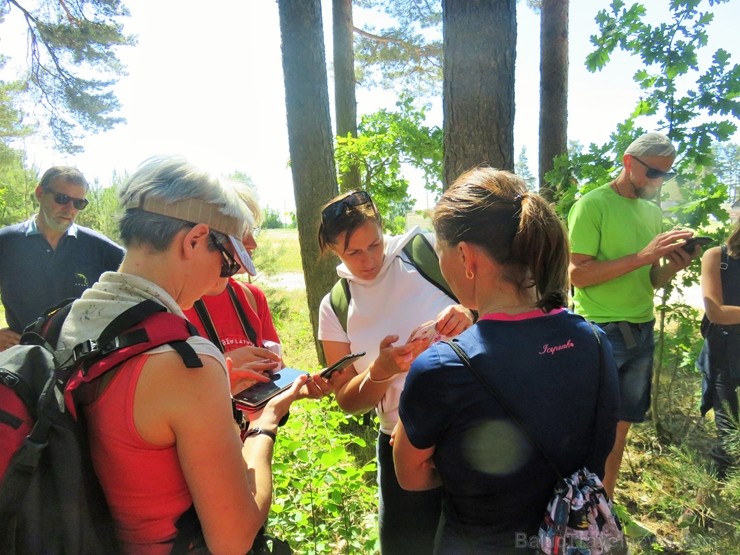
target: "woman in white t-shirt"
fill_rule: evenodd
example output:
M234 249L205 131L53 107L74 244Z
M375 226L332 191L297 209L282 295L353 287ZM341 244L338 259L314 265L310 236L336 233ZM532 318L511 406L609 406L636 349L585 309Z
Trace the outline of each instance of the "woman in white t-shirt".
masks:
M379 519L381 554L431 554L441 509L440 491L410 492L401 489L396 479L389 436L398 421L398 405L406 374L414 358L429 345L429 339L408 341L413 330L424 323L434 319L437 334L451 337L468 328L473 322L472 314L420 274L402 248L419 232L418 228L398 237L383 237L381 217L367 191L355 191L335 198L322 208L319 242L322 252L331 251L343 262L337 267L338 276L347 280L349 299L345 329L331 304L331 293L322 300L319 316L319 334L327 364L332 364L350 352L366 352L354 365L332 375L331 382L339 406L346 412L360 414L376 408L380 422L378 445Z

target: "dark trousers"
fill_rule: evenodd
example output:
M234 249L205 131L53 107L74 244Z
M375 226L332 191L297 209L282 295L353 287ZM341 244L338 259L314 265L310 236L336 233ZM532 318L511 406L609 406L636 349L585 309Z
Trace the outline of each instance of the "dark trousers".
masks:
M732 433L737 433L737 428L739 412L737 389L740 385L739 380L733 378L727 369L719 367L714 369L716 373L713 382L713 406L715 421L718 433L719 442L711 451L711 456L716 462L718 475L723 478L735 460L724 448L723 441Z
M411 492L403 490L396 479L391 447L389 443L390 436L381 432L378 438L377 450L379 497L379 530L382 555L429 555L433 553L435 537L441 514L442 488L419 492Z

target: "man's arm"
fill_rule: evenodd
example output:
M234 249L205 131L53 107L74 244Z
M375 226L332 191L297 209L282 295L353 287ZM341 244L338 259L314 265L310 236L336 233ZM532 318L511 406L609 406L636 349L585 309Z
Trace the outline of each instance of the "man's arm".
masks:
M575 287L583 288L607 282L647 265L652 265L651 274L651 281L654 287L660 287L668 283L676 272L686 267L692 261L692 256L680 249L681 241L687 239L692 236L692 232L687 230L674 230L659 234L639 252L615 259L602 261L596 260L594 256L576 253L572 253L569 268L569 274L571 282ZM664 256L670 260L666 265L660 266L660 260Z

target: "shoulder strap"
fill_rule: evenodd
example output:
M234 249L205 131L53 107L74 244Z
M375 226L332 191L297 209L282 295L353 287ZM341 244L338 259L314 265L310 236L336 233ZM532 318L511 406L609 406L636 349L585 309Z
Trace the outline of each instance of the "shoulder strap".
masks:
M464 364L487 390L500 406L520 429L530 443L542 456L561 482L563 478L557 467L542 446L530 432L526 425L516 414L510 407L498 390L475 369L466 353L459 345L457 339L443 342L451 347ZM603 350L599 336L593 324L589 322L596 339L599 350L599 360L598 389L601 390L602 376L604 369L604 360Z
M729 264L729 257L726 243L721 246L721 258L719 268L720 266L720 275L722 287L723 297L723 303L729 296L729 289L730 285L729 280L724 279L726 275L725 273L728 268Z
M169 312L161 305L155 301L147 300L127 310L112 321L101 334L97 341L87 340L60 354L60 366L74 371L62 373L69 377L64 390L64 400L71 414L76 418L76 409L73 399L73 393L82 384L91 382L127 360L157 347L168 344L181 356L186 367L190 368L203 367L202 362L195 351L187 342L188 337L198 334L194 326L184 318Z
M23 336L20 343L24 343L39 344L37 338L41 337L50 345L52 349L56 347L64 322L71 308L74 298L67 298L62 301L53 307L49 308L40 316L23 330Z
M347 324L349 303L351 296L348 280L345 278L340 278L340 280L335 283L330 292L330 303L333 310L337 317L342 328L346 333L347 329Z
M203 325L203 326L210 341L224 354L225 350L221 342L220 338L211 318L208 310L204 302L200 299L194 302L194 308Z
M442 274L439 265L439 261L434 249L423 233L417 233L402 249L421 276L434 285L457 303L458 300L447 283Z
M243 330L254 346L258 347L257 336L256 332L250 323L247 315L230 282L228 283L226 288L233 306L241 324Z

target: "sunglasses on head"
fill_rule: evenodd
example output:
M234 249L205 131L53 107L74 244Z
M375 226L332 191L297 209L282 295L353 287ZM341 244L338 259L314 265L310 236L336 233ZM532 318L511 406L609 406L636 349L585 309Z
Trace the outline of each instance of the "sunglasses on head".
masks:
M633 156L632 158L638 162L646 168L645 176L650 179L655 179L662 178L666 180L673 178L676 174L676 172L664 172L660 170L653 168L649 166L637 157Z
M216 247L222 255L222 263L220 275L221 278L228 278L233 276L241 269L241 265L236 261L234 257L219 241L218 237L211 232L211 237Z
M346 208L352 208L366 204L372 204L372 200L369 194L365 191L355 191L327 206L322 211L322 223L334 220L343 214Z
M76 210L84 210L90 202L86 199L83 199L71 197L68 195L49 190L51 191L47 191L52 194L55 202L60 205L65 206L71 202Z

